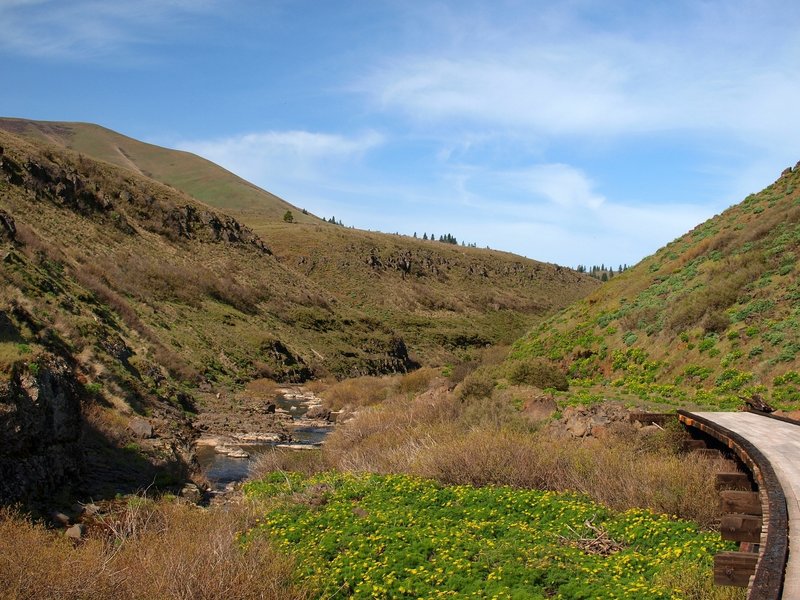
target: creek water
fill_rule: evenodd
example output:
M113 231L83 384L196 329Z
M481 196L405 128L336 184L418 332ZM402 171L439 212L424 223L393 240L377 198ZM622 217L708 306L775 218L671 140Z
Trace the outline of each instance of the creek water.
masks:
M300 422L291 428L291 443L274 442L268 443L226 444L241 449L249 454L249 458L238 458L219 453L212 445L196 445L196 455L201 471L209 481L215 491L223 491L232 484L245 480L248 476L251 468L261 455L274 449L288 446L299 452L312 448L321 446L325 438L332 430L332 425L323 427L303 424L302 421L310 405L309 398L292 395L288 396L281 394L275 398L276 407L285 411Z

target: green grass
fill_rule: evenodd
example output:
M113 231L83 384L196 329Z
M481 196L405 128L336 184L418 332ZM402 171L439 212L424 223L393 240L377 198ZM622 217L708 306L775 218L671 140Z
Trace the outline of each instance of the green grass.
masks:
M324 597L387 598L483 597L488 598L610 598L655 599L681 598L689 591L698 595L700 590L683 588L675 574L699 572L706 588L711 578L711 555L733 545L722 541L717 533L700 532L694 524L638 509L616 513L579 495L497 487L443 486L428 480L402 475L385 476L324 473L307 479L298 474L279 472L245 486L249 499L272 501L259 523L243 535L244 544L266 537L297 558L299 578ZM592 552L584 541L603 536L617 544L608 554Z
M772 380L800 366L800 289L796 260L800 247L800 168L786 173L774 184L682 236L555 317L532 329L512 350L511 359L546 358L554 362L574 379L604 387L610 384L641 399L677 405L692 404L730 408L740 405L739 395L778 392ZM644 380L639 366L620 368L614 362L616 353L628 349L640 352L654 365ZM800 409L800 388L791 383L774 395L775 406L789 410Z

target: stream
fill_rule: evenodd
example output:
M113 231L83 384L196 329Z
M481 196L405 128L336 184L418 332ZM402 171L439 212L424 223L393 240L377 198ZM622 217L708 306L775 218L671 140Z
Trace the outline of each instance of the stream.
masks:
M212 491L217 493L230 490L233 485L246 479L252 466L261 455L276 448L287 448L300 452L320 447L333 428L333 423L325 424L307 419L306 414L310 407L319 404L319 400L312 395L291 393L287 391L275 397L276 411L283 411L292 416L291 441L248 441L236 440L224 442L224 447L242 451L247 456L236 456L220 452L217 444L203 443L202 439L195 445L196 456L201 471L212 485Z

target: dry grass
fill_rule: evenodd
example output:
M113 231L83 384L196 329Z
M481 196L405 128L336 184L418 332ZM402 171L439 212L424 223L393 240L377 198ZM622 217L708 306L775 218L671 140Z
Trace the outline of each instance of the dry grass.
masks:
M262 478L268 474L277 471L289 471L302 473L306 475L312 475L327 470L329 466L322 452L318 450L309 450L299 451L277 448L273 448L270 452L261 453L249 469L249 478L254 480Z
M219 598L274 599L305 598L309 596L291 583L293 567L291 561L275 552L265 541L255 541L243 549L236 541L237 533L250 518L244 506L213 510L198 509L175 503L135 500L121 514L92 528L93 534L77 545L60 533L51 531L8 509L0 510L0 584L4 599L123 599L146 598L213 599Z
M372 377L365 376L341 381L330 386L321 395L326 405L332 410L340 410L346 407L355 408L377 404L387 398L392 385L390 378Z
M246 396L258 399L269 400L274 398L280 386L273 380L266 378L259 378L248 382L245 387L245 394Z
M332 434L324 450L327 463L343 470L411 473L434 478L446 484L488 485L492 484L580 492L615 509L642 507L696 521L705 527L712 526L717 516L716 493L713 486L714 474L726 468L722 460L699 457L688 460L676 450L669 432L645 435L622 423L602 440L577 440L561 437L547 428L537 431L508 401L502 390L496 390L492 398L460 400L444 388L420 395L412 401L397 401L364 410Z
M321 396L326 406L333 410L341 410L345 408L352 410L374 405L395 398L402 398L409 399L427 389L431 383L439 374L438 370L431 368L422 368L404 375L377 377L366 376L348 379L328 385L318 386L310 389Z

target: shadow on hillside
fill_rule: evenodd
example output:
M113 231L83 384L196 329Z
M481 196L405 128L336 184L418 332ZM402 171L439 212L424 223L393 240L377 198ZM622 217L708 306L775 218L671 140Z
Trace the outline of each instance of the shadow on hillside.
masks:
M140 493L157 494L164 491L175 491L190 477L191 465L176 452L165 458L154 458L163 453L152 440L143 440L129 443L121 447L113 443L104 433L84 422L81 445L83 454L81 480L76 490L77 497L98 501L122 495ZM165 450L175 446L167 444Z

